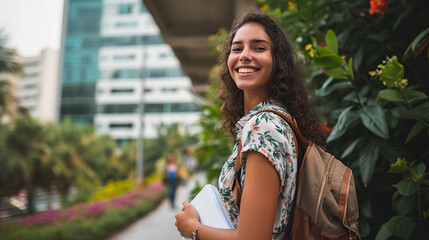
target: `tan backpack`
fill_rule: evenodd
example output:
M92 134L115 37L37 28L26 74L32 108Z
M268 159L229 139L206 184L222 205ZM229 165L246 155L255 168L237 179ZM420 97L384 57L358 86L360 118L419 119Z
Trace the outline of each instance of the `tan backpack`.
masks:
M359 211L354 179L351 169L347 167L340 161L320 147L302 136L295 121L293 121L286 115L279 111L268 109L263 109L258 112L267 111L273 112L280 116L289 124L293 131L295 138L296 146L299 146L298 157L299 155L300 169L298 175L295 201L295 205L292 222L288 224L288 230L287 239L305 240L320 239L361 239L359 234L358 223ZM238 207L241 199L241 189L236 175L230 186L234 194ZM241 162L236 160L235 171L241 167Z

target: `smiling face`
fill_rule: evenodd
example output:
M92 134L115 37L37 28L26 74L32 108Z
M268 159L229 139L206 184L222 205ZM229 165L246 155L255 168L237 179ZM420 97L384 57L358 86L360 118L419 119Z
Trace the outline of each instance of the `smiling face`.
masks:
M272 71L273 71L273 64L272 41L265 31L264 27L257 23L249 22L238 29L232 41L231 47L231 51L228 58L228 68L231 76L238 88L244 91L244 93L263 94L265 98L269 96L269 83Z

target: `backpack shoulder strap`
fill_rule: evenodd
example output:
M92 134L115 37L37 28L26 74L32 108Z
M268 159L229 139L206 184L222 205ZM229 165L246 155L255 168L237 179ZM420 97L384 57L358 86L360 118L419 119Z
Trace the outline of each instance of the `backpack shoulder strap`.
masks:
M308 146L308 142L306 138L302 136L298 128L297 123L295 119L292 120L290 117L283 113L277 110L271 109L262 109L258 111L255 115L261 112L272 112L278 115L284 119L292 129L292 133L293 133L296 146L297 146L297 151L300 149L298 146L300 146L299 143L301 143L305 145L303 149L304 149ZM234 165L234 170L237 171L239 170L242 164L241 158L242 142L240 138L240 142L237 155L236 161ZM298 157L299 156L300 153L298 152Z
M307 139L300 133L297 123L295 119L292 120L291 117L290 117L283 113L277 110L271 109L263 109L261 110L260 110L256 113L263 112L272 112L278 115L284 119L292 129L292 130L294 134L298 140L298 142L304 144L305 146L305 147L309 145L309 143ZM295 146L299 146L298 144Z

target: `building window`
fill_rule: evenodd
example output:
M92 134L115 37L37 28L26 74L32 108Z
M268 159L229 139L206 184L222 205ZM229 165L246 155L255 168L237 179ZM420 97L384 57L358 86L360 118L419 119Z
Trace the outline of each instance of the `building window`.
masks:
M124 94L133 93L134 91L134 89L112 89L109 91L113 94Z
M113 130L114 129L131 129L133 128L133 124L131 123L111 123L110 125L109 123L109 128Z
M196 104L192 103L171 103L171 112L199 112L200 110Z
M143 110L147 113L160 113L164 112L164 104L160 103L152 103L150 104L145 104L145 109Z
M118 14L130 14L132 12L133 6L132 4L121 4L119 5L118 6Z
M134 60L136 56L134 54L131 54L127 55L116 55L113 57L114 61L125 61Z
M29 85L25 85L22 87L26 90L31 90L36 89L38 85L36 84L27 84Z
M168 57L168 54L166 53L160 53L159 56L160 59L164 59Z
M162 88L162 92L165 93L172 93L177 91L179 89L175 88Z
M116 70L113 75L113 78L116 79L133 78L137 78L141 77L141 70L139 69L123 69L119 70Z
M119 22L115 24L115 27L118 28L133 28L137 27L137 23L135 22Z
M28 62L23 64L25 65L23 66L24 68L31 67L35 67L39 66L39 62Z
M144 109L144 113L176 113L197 112L201 112L200 108L195 104L191 102L185 102L183 103L149 103L145 104ZM100 105L97 107L98 113L111 114L119 114L134 113L138 113L138 104L107 104L105 105Z
M99 105L97 109L99 114L100 113L111 114L115 114L136 113L138 112L138 105L136 104L108 104L106 105Z
M27 78L35 78L39 76L39 73L35 72L37 73L33 73L25 74L26 79Z
M102 46L121 46L140 45L152 45L163 44L164 42L162 38L160 36L156 35L152 35L148 36L130 36L116 37L102 38L101 43Z
M159 68L155 69L153 68L147 70L146 77L150 78L154 78L173 77L177 77L184 76L184 75L183 71L179 68Z

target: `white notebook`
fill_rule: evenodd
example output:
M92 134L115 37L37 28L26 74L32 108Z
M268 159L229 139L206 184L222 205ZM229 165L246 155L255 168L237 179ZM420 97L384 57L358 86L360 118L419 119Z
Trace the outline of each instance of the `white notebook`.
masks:
M204 185L204 187L190 203L195 208L198 213L200 217L200 222L205 225L217 228L229 229L233 229L234 227L228 213L217 189L217 188L210 184ZM189 240L189 238L181 238L185 240Z

